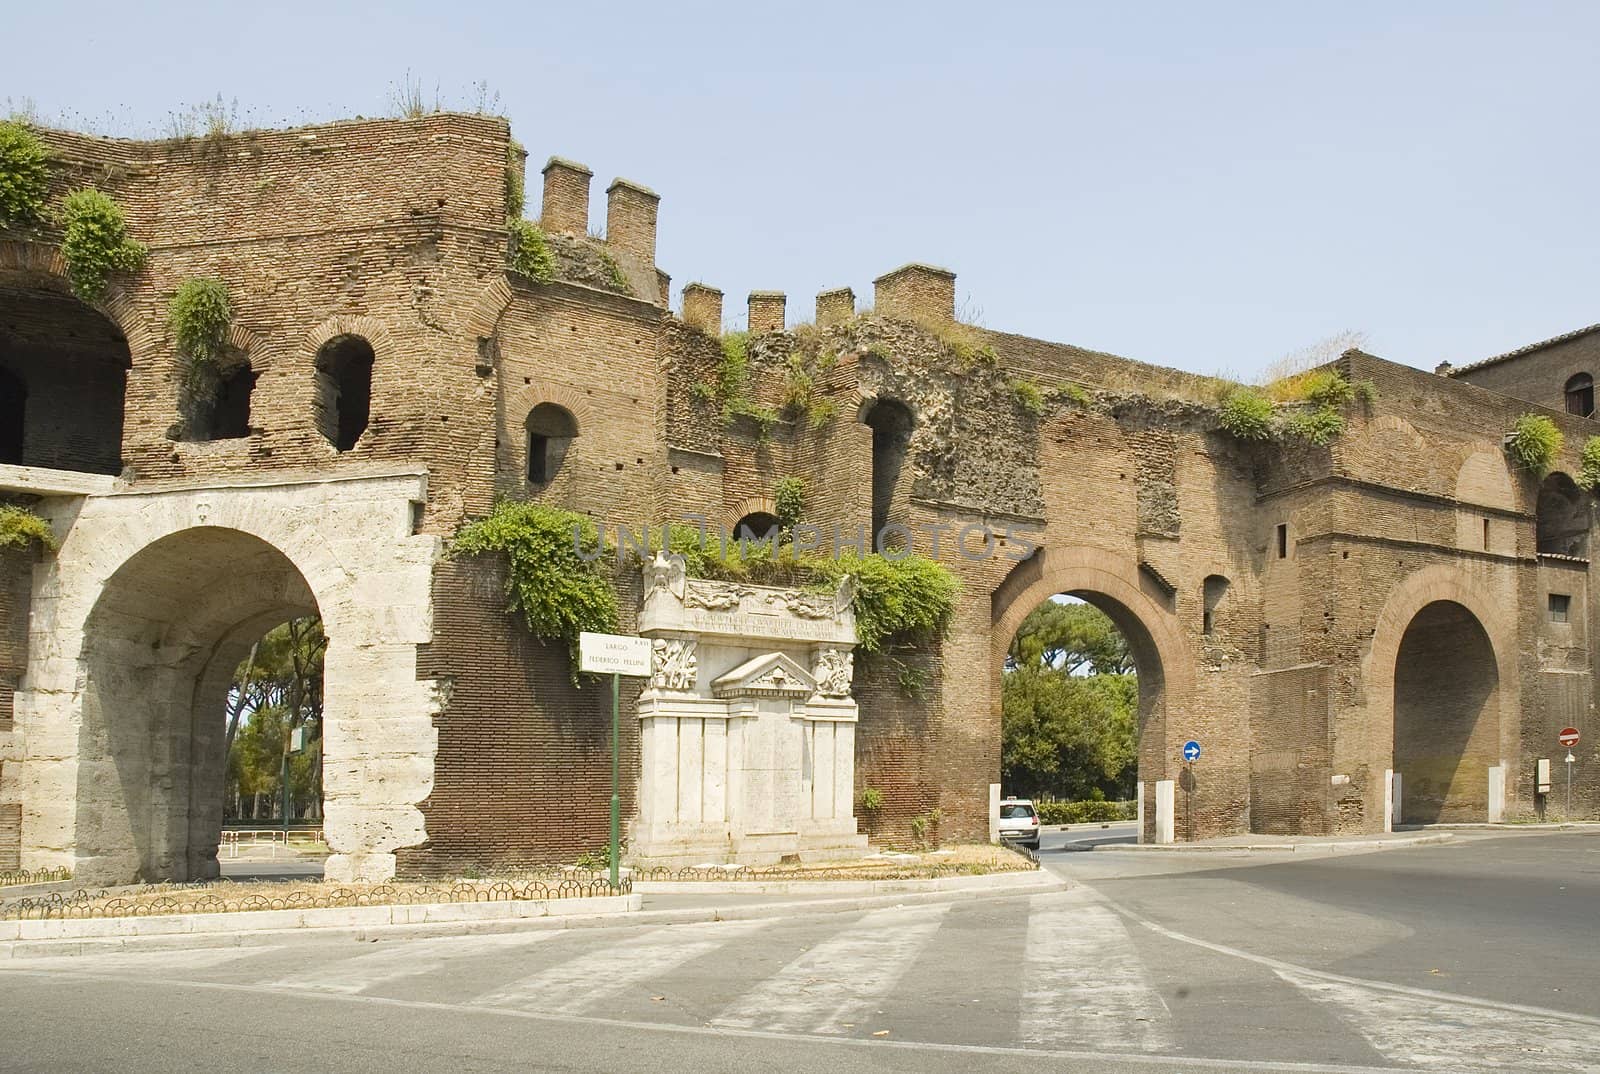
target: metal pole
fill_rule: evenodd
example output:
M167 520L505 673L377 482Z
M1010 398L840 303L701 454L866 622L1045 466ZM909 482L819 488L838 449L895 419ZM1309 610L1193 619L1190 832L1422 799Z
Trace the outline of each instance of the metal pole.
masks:
M281 771L280 775L282 791L281 796L281 804L282 810L281 825L286 843L289 824L289 799L288 766L289 755L286 749L282 756Z
M619 876L620 810L619 795L619 710L620 674L613 674L612 686L613 717L612 724L612 791L610 801L609 877L611 890L620 889Z
M1573 755L1569 749L1566 760L1567 775L1566 798L1566 811L1565 818L1568 822L1572 820L1571 797Z

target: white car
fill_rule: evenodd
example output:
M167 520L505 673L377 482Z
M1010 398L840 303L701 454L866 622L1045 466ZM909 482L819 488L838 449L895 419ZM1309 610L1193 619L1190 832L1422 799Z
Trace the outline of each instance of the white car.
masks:
M1014 842L1037 851L1040 845L1040 824L1037 812L1032 801L1027 799L1007 798L1000 802L998 828L1001 840Z

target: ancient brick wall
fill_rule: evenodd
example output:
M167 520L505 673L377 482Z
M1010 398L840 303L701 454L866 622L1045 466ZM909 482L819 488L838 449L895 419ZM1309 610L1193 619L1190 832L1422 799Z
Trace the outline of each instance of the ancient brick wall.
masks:
M1559 411L1566 411L1565 387L1574 376L1585 374L1592 378L1600 378L1600 332L1591 327L1547 343L1531 345L1499 360L1489 360L1479 367L1466 366L1448 373L1452 379L1472 384L1499 394Z

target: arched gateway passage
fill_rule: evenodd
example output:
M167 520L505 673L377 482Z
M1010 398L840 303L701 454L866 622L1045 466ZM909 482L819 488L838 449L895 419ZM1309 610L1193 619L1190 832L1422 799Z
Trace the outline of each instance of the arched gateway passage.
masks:
M1400 774L1400 818L1404 823L1481 822L1488 819L1489 769L1498 763L1499 711L1499 677L1494 649L1482 624L1463 605L1442 599L1424 606L1408 624L1400 644L1394 675L1394 770Z
M993 596L992 665L997 679L1018 629L1033 610L1058 593L1090 604L1106 614L1126 642L1136 668L1138 693L1138 779L1145 809L1142 842L1157 840L1156 783L1176 778L1168 744L1169 706L1174 695L1186 695L1189 666L1182 656L1184 644L1169 613L1143 589L1136 570L1122 570L1112 557L1096 549L1042 550L1018 565ZM1171 836L1184 837L1182 817L1177 817ZM998 704L1004 690L997 681L992 694Z
M80 873L108 880L194 880L215 877L226 764L223 714L234 669L264 632L290 619L318 614L317 603L304 577L283 553L258 537L231 529L200 526L163 537L132 556L107 581L86 623L82 656L84 690L77 773L77 835Z

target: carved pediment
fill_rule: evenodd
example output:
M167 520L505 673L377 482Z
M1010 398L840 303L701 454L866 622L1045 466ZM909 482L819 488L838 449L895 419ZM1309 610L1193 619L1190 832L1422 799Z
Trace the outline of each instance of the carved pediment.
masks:
M749 660L714 680L712 685L713 695L719 698L751 696L802 698L808 697L815 691L815 682L809 671L792 658L782 652L772 652Z

